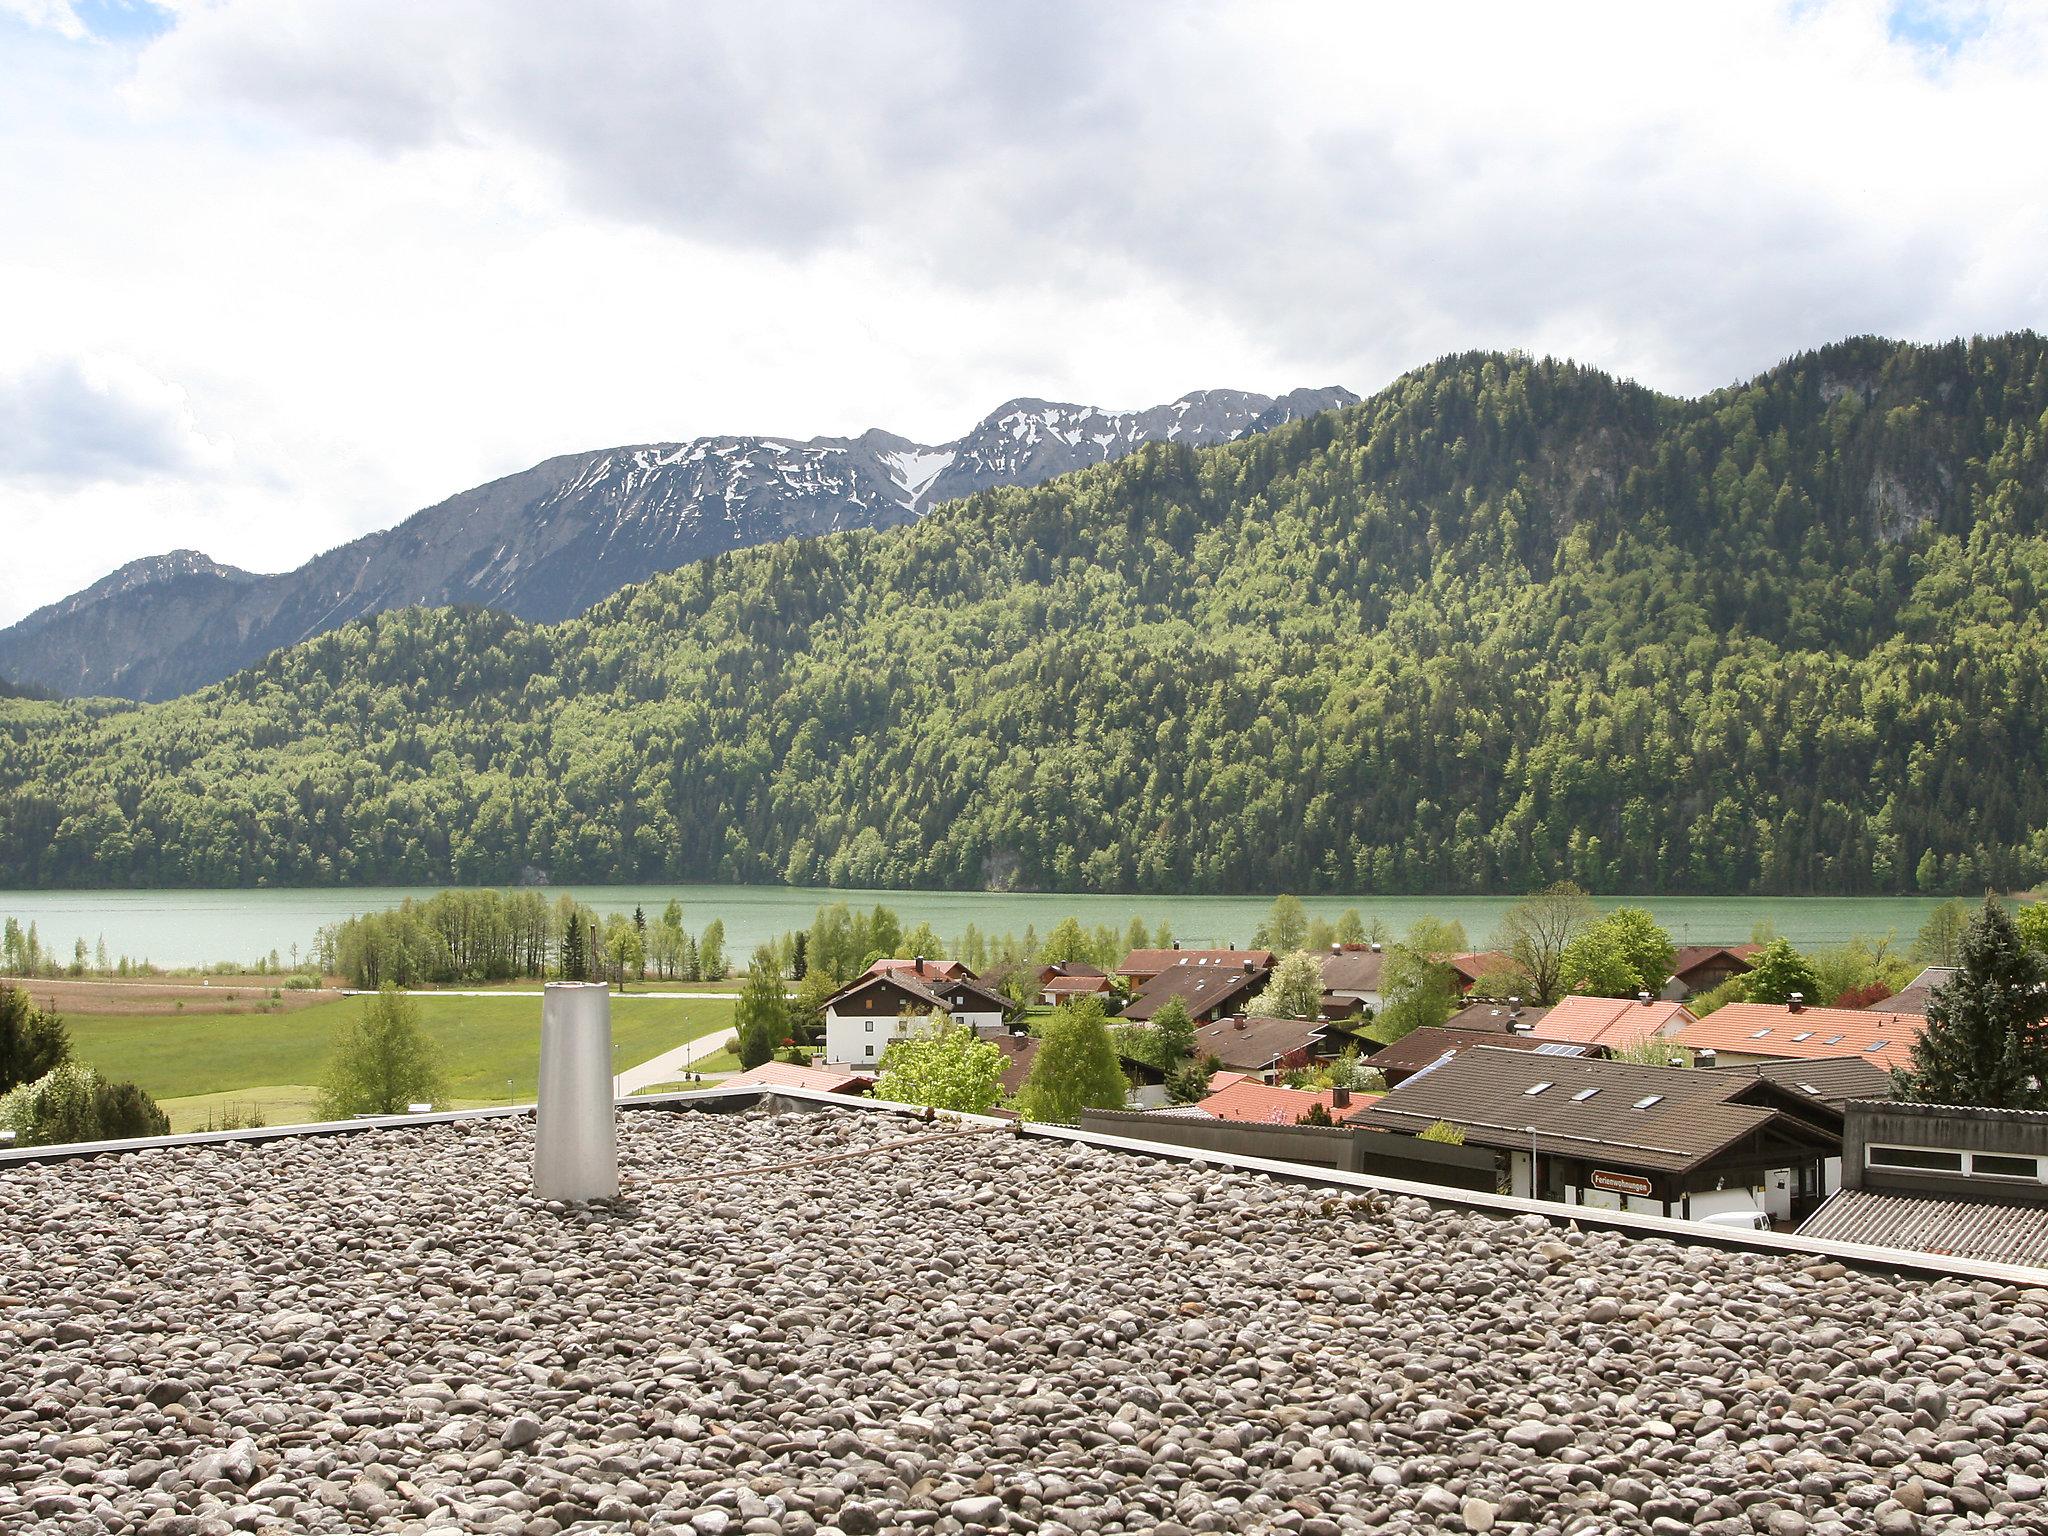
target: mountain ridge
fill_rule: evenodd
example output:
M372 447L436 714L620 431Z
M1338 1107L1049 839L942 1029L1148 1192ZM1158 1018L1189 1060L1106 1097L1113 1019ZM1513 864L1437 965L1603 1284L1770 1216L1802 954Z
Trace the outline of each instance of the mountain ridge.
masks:
M1415 370L1357 405L1207 448L1168 442L1042 485L976 491L902 528L858 529L738 551L627 586L572 620L540 626L485 609L409 608L354 621L176 702L0 703L0 885L502 884L536 868L558 882L674 881L1159 892L1506 893L1567 877L1602 893L1927 894L2026 888L2048 876L2048 342L2022 334L1929 346L1852 338L1696 400L1679 400L1565 361L1469 352Z
M1006 401L955 440L926 446L876 428L853 438L713 435L682 442L627 445L556 456L444 499L391 526L339 545L286 572L258 575L186 550L143 558L0 631L0 676L69 694L163 699L215 682L267 654L370 612L402 606L480 604L540 622L572 617L621 587L709 555L773 540L913 521L939 502L1001 485L1033 484L1093 463L1111 462L1149 441L1222 442L1358 398L1333 385L1274 397L1234 390L1196 390L1165 405L1125 412L1022 397Z

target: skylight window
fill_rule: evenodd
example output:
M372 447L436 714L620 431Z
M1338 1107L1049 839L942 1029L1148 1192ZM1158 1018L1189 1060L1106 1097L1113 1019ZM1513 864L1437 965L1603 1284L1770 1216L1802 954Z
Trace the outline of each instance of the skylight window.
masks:
M1665 1096L1661 1094L1649 1094L1636 1101L1632 1107L1638 1110L1647 1109L1662 1101Z
M1550 1081L1542 1081L1525 1088L1524 1095L1530 1097L1537 1096L1549 1090L1553 1085Z
M1583 1102L1597 1095L1601 1090L1597 1087L1589 1087L1578 1091L1571 1096L1575 1102Z
M1881 1039L1872 1042L1866 1049L1866 1053L1874 1053L1883 1050L1889 1045L1889 1041Z
M1814 1031L1805 1031L1794 1034L1791 1039L1796 1042L1802 1042L1812 1039Z
M1842 1043L1846 1037L1841 1034L1836 1034L1826 1038L1822 1043L1830 1046Z
M1765 1027L1752 1032L1750 1038L1755 1039L1762 1039L1768 1036L1772 1032L1770 1027Z

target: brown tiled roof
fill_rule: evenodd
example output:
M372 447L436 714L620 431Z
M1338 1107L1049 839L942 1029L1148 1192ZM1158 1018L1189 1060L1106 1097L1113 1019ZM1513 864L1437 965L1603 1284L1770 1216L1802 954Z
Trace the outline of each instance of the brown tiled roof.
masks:
M1683 982L1690 972L1717 960L1733 961L1732 969L1739 973L1752 969L1750 959L1761 950L1762 946L1755 944L1731 945L1692 945L1680 946L1675 950L1671 968L1672 976Z
M1583 1055L1596 1048L1582 1044L1552 1042L1527 1035L1509 1034L1496 1030L1467 1030L1447 1027L1421 1027L1375 1052L1366 1063L1377 1070L1413 1073L1428 1068L1458 1051L1482 1046L1522 1050L1538 1050L1548 1045L1550 1055Z
M1039 1036L1004 1034L983 1036L1003 1052L1006 1062L1000 1081L1004 1094L1013 1096L1020 1092L1028 1076L1041 1042Z
M1655 1172L1686 1172L1755 1131L1782 1122L1790 1134L1823 1147L1827 1139L1808 1119L1796 1119L1767 1101L1783 1102L1781 1093L1746 1076L1481 1046L1466 1050L1437 1069L1408 1080L1350 1121L1374 1129L1414 1134L1439 1119L1464 1128L1468 1144L1511 1150L1528 1149L1532 1124L1540 1153L1601 1160ZM1761 1102L1735 1102L1744 1095Z
M885 958L878 959L869 967L868 975L905 972L928 982L934 978L945 980L957 978L974 979L976 972L958 960L926 958L921 972L915 959Z
M1483 952L1467 952L1441 957L1441 963L1447 964L1468 985L1490 971L1504 971L1518 969L1512 957L1502 952L1487 951Z
M1955 968L1931 966L1925 968L1900 992L1873 1005L1870 1011L1913 1014L1924 1017L1933 995L1955 975Z
M962 977L943 979L927 975L922 977L903 970L891 970L885 973L871 973L863 975L827 999L828 1007L873 985L888 985L900 990L915 1003L949 1015L957 1008L981 1004L973 1011L982 1011L991 1006L1007 1012L1017 1007L1014 1001L975 980ZM968 1004L956 1004L952 999L957 995L969 999Z
M1652 1035L1667 1036L1695 1022L1694 1015L1681 1004L1654 999L1647 1005L1637 1000L1573 995L1561 999L1546 1012L1541 1025L1544 1038L1623 1047Z
M1534 1028L1547 1013L1547 1008L1534 1005L1513 1006L1503 1001L1484 1001L1468 1004L1446 1020L1444 1028L1505 1033L1511 1021Z
M1323 991L1350 994L1380 992L1385 958L1384 952L1365 948L1347 948L1341 951L1320 955Z
M2048 1266L2048 1206L1908 1195L1847 1188L1836 1193L1798 1229L1801 1236L2019 1265Z
M1260 949L1239 950L1228 948L1133 949L1117 967L1117 972L1124 975L1157 973L1178 964L1202 961L1213 967L1220 964L1239 967L1247 958L1260 968L1270 968L1273 958L1272 951Z
M1256 1016L1233 1016L1197 1026L1193 1055L1199 1060L1215 1055L1229 1068L1260 1071L1291 1055L1307 1053L1323 1042L1325 1026L1319 1021Z
M1091 975L1057 975L1041 983L1040 993L1062 996L1082 996L1099 994L1114 990L1107 976L1098 973Z
M1240 967L1249 954L1240 950L1237 963L1229 966L1190 962L1169 966L1141 987L1120 1017L1131 1022L1145 1022L1171 998L1179 997L1197 1016L1247 997L1264 984L1267 972L1259 967L1248 973Z
M1042 986L1058 978L1106 977L1107 973L1102 968L1083 962L1063 962L1039 967L1039 978Z
M1861 1057L1842 1057L1810 1061L1784 1060L1715 1067L1709 1070L1751 1075L1838 1109L1852 1099L1881 1100L1891 1098L1892 1080L1888 1071Z
M1923 1015L1868 1010L1803 1007L1795 1013L1787 1004L1730 1003L1675 1035L1676 1042L1692 1050L1707 1048L1749 1055L1808 1060L1855 1055L1886 1068L1907 1066L1913 1043L1926 1024Z

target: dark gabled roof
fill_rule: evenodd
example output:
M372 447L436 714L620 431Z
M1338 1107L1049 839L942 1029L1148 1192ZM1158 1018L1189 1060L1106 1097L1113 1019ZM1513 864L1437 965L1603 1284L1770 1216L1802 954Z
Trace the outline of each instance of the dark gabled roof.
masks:
M1586 1055L1598 1048L1580 1043L1550 1042L1530 1035L1508 1034L1499 1030L1470 1030L1447 1027L1420 1027L1371 1055L1367 1064L1382 1071L1393 1070L1412 1073L1431 1067L1446 1057L1469 1048L1490 1047L1532 1051L1550 1047L1547 1054Z
M1120 1017L1131 1022L1145 1022L1171 998L1180 998L1193 1013L1213 1012L1219 1005L1227 1006L1263 985L1268 972L1258 966L1248 973L1241 968L1249 952L1235 952L1239 963L1228 966L1186 962L1169 966L1141 987Z
M1243 961L1250 960L1259 968L1269 968L1273 960L1272 952L1264 949L1237 950L1233 948L1169 948L1165 949L1136 949L1127 954L1117 968L1119 975L1158 973L1179 964L1202 962L1213 968L1219 966L1240 966Z
M1325 1041L1325 1025L1320 1021L1258 1016L1233 1016L1197 1026L1193 1055L1199 1060L1215 1055L1227 1068L1261 1070L1290 1055L1306 1052Z
M893 970L883 973L870 973L858 978L826 999L826 1007L875 986L890 986L906 995L912 1002L950 1014L960 1005L952 1000L957 996L965 996L1009 1012L1017 1006L1014 1001L977 981L962 977L943 979L927 975L922 977L902 970Z
M2048 1266L2048 1206L1846 1189L1837 1192L1797 1230L1800 1236L2020 1265Z
M1348 948L1320 955L1323 991L1333 993L1378 993L1381 989L1385 954L1381 949Z
M1488 1045L1465 1050L1434 1070L1408 1080L1349 1121L1377 1130L1414 1133L1439 1120L1465 1128L1467 1143L1509 1150L1528 1149L1533 1124L1539 1153L1604 1161L1654 1172L1688 1172L1753 1132L1773 1127L1823 1150L1831 1138L1816 1121L1827 1111L1794 1102L1775 1086L1748 1076L1557 1055Z
M1753 943L1732 945L1685 945L1675 950L1671 968L1671 976L1683 982L1691 972L1716 961L1731 963L1730 968L1739 973L1752 970L1751 957L1760 952L1762 946Z
M1860 1056L1808 1061L1783 1060L1715 1067L1707 1070L1753 1076L1837 1109L1851 1099L1880 1100L1891 1097L1892 1081L1889 1072Z
M1930 966L1925 968L1898 993L1871 1006L1871 1011L1925 1016L1929 1003L1936 992L1950 981L1956 973L1955 967Z
M1445 1021L1445 1028L1476 1032L1506 1033L1511 1023L1529 1026L1532 1033L1549 1010L1545 1007L1531 1004L1514 1005L1504 1001L1482 1001L1468 1004Z
M1108 974L1101 968L1084 962L1070 961L1041 966L1039 972L1042 983L1061 978L1101 978Z

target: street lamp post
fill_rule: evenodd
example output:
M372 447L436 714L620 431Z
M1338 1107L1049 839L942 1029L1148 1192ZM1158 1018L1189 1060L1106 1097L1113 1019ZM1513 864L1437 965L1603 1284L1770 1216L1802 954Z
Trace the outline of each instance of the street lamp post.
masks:
M1526 1127L1530 1137L1530 1198L1541 1199L1537 1175L1537 1128L1532 1124Z

